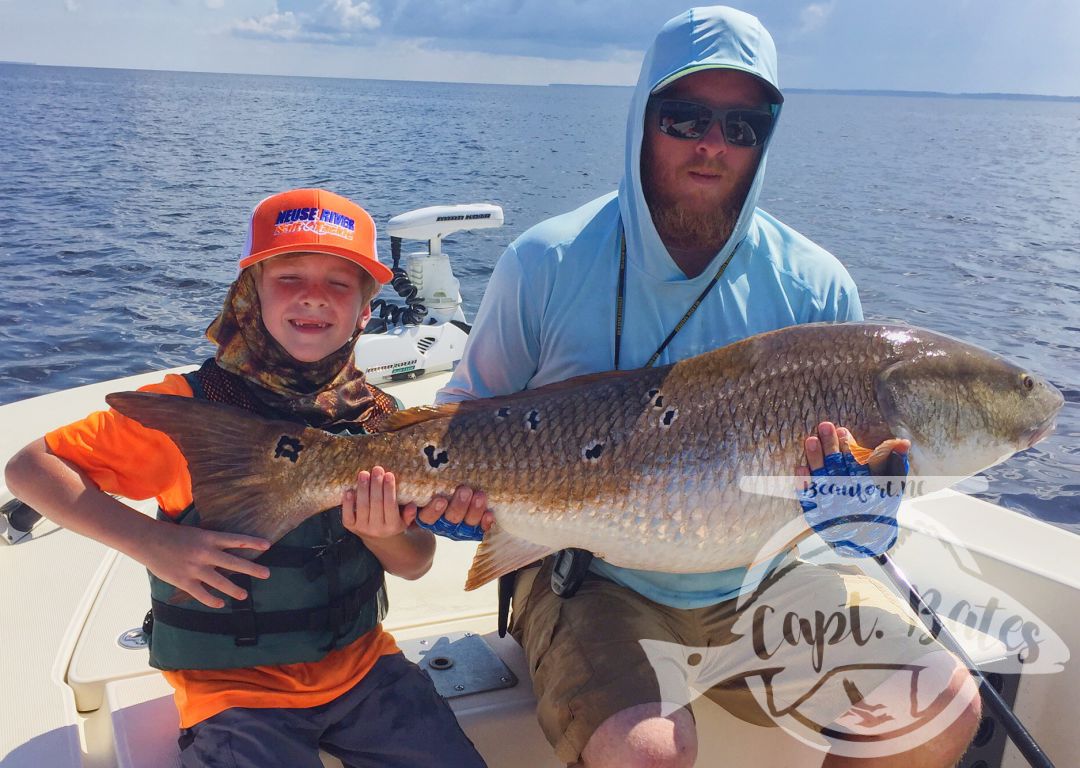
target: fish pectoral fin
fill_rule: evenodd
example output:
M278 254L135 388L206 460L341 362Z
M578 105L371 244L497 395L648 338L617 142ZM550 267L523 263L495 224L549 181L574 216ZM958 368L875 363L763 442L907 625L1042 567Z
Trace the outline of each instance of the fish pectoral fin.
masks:
M848 444L849 449L855 459L860 465L877 464L887 459L897 441L897 438L891 438L883 442L872 450L859 445L853 437L849 437Z
M488 532L478 548L468 574L464 590L471 591L503 575L528 565L545 557L556 550L548 546L539 545L505 532L496 524Z
M858 444L852 435L848 439L848 449L856 461L861 465L866 465L874 455L875 450L866 448Z
M796 549L801 542L813 535L814 531L807 525L785 543L775 547L767 553L763 553L759 552L755 560L746 566L747 570L752 570L768 563L776 559L795 553Z

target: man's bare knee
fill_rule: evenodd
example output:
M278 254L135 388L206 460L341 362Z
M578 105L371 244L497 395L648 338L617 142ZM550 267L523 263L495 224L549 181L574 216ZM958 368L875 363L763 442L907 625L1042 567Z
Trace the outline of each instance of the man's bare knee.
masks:
M837 730L858 733L865 739L865 755L846 757L832 753L823 765L829 768L852 765L862 768L896 766L907 768L941 768L954 765L964 753L976 730L981 714L981 702L977 686L968 670L947 652L938 650L915 663L924 667L923 678L913 688L911 678L902 672L892 676L858 703L834 724ZM867 708L878 710L878 720L885 732L898 733L904 725L912 729L906 734L893 737L865 725ZM862 720L861 727L852 725L852 714ZM910 710L913 703L918 715Z
M687 768L695 764L697 753L697 738L695 722L687 709L679 709L666 716L662 715L659 703L634 706L616 713L603 722L591 736L582 753L582 764L587 768Z

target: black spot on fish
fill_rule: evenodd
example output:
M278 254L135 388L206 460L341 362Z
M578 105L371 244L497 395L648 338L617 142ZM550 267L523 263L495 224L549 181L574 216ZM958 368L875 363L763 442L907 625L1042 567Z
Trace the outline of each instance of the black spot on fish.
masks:
M428 460L429 466L434 469L438 469L443 465L449 463L448 454L446 450L437 450L436 446L432 445L427 445L424 449L424 453Z
M603 453L605 447L603 443L598 442L587 448L583 451L584 458L588 461L597 461Z
M510 415L510 407L501 407L496 412L496 420L500 421L506 418Z
M306 448L299 439L291 437L287 435L282 435L276 445L274 458L285 458L293 463L297 462L300 452Z
M670 408L661 416L661 425L668 428L676 419L678 415L678 409Z
M531 431L534 431L538 429L540 425L540 416L538 411L533 410L528 413L526 419L526 423Z
M663 398L662 394L655 397L653 403L653 407L658 409L663 407Z

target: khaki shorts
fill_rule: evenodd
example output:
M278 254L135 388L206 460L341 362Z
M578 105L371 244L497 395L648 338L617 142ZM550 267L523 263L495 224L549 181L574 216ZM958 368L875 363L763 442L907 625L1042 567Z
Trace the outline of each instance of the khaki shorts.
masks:
M774 572L752 599L732 600L700 609L679 610L652 602L635 592L590 573L572 599L559 598L550 590L550 557L542 566L520 572L515 590L510 631L525 650L536 693L539 723L559 759L573 764L596 728L613 714L636 705L670 701L674 710L692 700L671 687L672 670L690 686L741 719L759 725L776 725L776 716L791 715L824 728L885 679L941 646L929 636L910 608L885 586L853 567L815 565L795 560Z

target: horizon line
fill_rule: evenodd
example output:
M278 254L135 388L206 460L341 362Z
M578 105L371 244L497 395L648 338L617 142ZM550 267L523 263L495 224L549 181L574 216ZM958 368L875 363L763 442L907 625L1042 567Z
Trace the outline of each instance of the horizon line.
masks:
M449 81L395 78L364 77L343 75L302 75L175 69L162 69L135 67L116 67L91 65L47 64L26 61L0 60L0 65L52 68L95 69L111 71L158 72L184 74L265 77L304 78L342 80L364 80L388 82L409 82L456 85L481 85L515 87L575 87L634 88L634 84L551 82L544 84L522 83L497 83L482 81ZM946 98L1033 100L1080 102L1080 95L1064 95L999 91L964 91L956 92L915 89L819 87L789 86L781 89L783 93L850 95L884 95L913 97Z

